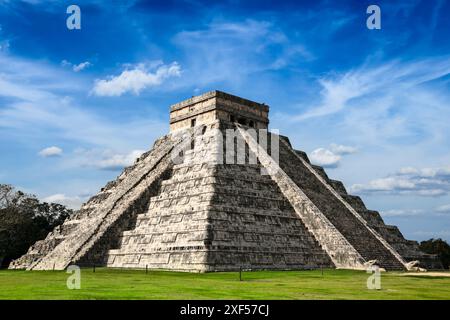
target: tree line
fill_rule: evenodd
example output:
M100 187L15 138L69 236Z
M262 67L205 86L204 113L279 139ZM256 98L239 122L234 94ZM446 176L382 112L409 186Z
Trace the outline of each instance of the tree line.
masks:
M433 239L432 237L432 239L424 241L421 242L419 247L421 251L431 254L437 254L443 265L445 269L449 269L450 267L450 245L445 241L441 239Z
M63 205L54 203L41 202L34 196L15 189L12 185L0 184L0 267L6 268L11 261L18 258L27 252L28 248L38 240L44 239L56 226L61 224L74 212Z

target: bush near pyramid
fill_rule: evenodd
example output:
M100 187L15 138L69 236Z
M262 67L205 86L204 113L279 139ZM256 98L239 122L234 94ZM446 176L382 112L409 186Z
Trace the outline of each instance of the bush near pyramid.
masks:
M217 91L212 91L170 106L170 133L156 141L152 149L141 156L135 163L88 201L77 213L54 230L44 239L33 245L26 254L11 263L10 268L37 270L64 269L70 265L130 268L152 268L199 272L236 270L240 268L257 269L310 269L324 267L362 269L375 262L387 270L409 269L419 261L421 266L429 268L441 268L436 256L421 253L415 241L405 240L397 227L385 224L377 211L368 210L359 197L348 195L342 183L328 178L323 168L311 164L304 152L293 149L287 137L267 133L269 106Z

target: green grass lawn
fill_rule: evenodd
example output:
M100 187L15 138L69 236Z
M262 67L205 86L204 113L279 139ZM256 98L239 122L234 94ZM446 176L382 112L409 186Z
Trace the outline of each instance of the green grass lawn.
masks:
M362 271L336 270L324 270L323 277L320 271L267 271L243 272L243 282L239 281L239 273L209 273L203 274L157 271L149 271L147 275L144 270L125 270L97 268L95 273L90 269L81 269L81 290L69 290L66 286L66 281L69 275L63 271L26 271L0 270L0 299L450 299L450 277L426 277L406 276L399 273L381 273L382 290L368 290L365 283L369 275Z

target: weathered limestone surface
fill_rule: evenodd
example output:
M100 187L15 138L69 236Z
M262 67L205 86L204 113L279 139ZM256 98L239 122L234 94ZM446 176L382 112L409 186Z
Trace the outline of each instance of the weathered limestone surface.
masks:
M140 157L133 166L129 167L114 181L110 182L72 217L30 248L26 254L12 263L10 268L44 270L65 268L70 264L104 266L126 268L150 268L200 272L236 270L240 268L261 269L307 269L325 267L360 269L373 260L386 269L406 269L412 260L421 260L421 266L439 268L437 257L421 253L416 242L405 240L397 227L385 225L379 213L367 209L359 197L349 195L341 182L329 179L323 168L311 165L305 152L292 149L287 137L279 136L279 159L260 145L261 138L245 129L268 129L268 106L217 91L213 91L171 106L170 134L158 139L151 150ZM232 141L232 146L225 145L227 140ZM268 147L274 143L269 138Z
M160 194L150 199L150 204L147 212L138 216L137 228L123 233L119 250L111 250L109 254L108 267L125 267L158 268L193 271L218 271L235 270L240 268L275 269L286 269L317 268L321 266L333 267L334 264L318 243L297 217L292 207L271 178L260 174L261 165L205 164L205 157L217 150L216 139L210 127L196 142L196 149L187 153L183 164L174 166L172 177L162 183Z

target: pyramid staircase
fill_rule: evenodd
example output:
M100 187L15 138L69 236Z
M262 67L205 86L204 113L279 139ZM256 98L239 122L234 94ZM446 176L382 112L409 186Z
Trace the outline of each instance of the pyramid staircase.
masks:
M333 267L333 263L314 237L310 234L274 181L268 176L260 175L261 165L213 164L201 161L204 155L215 149L214 137L208 129L202 136L202 142L196 141L197 149L186 152L185 163L174 165L172 177L162 182L160 193L150 199L148 211L138 216L136 228L123 233L118 249L109 251L108 267L156 268L189 271L229 271L241 268L266 269L310 269L322 266ZM203 145L203 151L198 145Z

